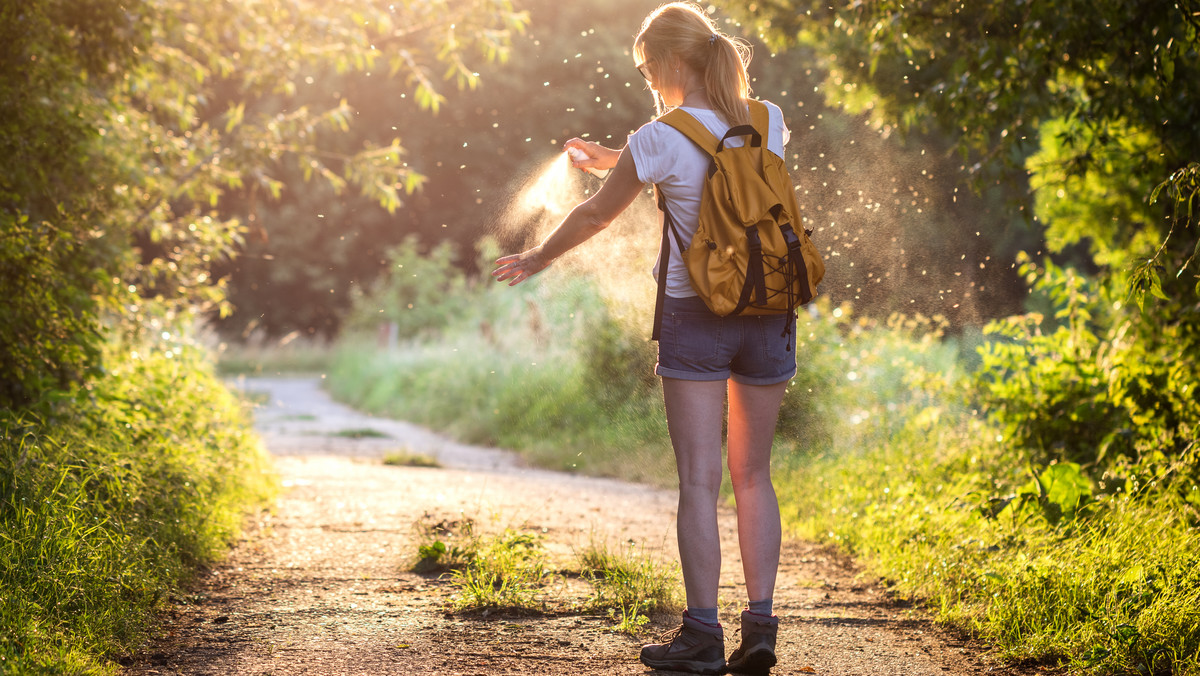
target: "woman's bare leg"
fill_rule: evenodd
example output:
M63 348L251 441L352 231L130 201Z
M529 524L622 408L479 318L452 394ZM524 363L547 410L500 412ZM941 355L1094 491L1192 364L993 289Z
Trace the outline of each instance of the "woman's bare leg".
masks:
M781 532L779 508L770 473L770 457L780 405L788 382L767 386L747 385L729 381L728 463L736 504L739 541L749 601L764 601L773 597L780 554Z
M679 496L677 526L680 555L688 606L696 608L716 608L721 561L719 534L717 523L717 503L723 471L721 460L722 426L725 410L726 381L692 381L663 377L663 388L668 426L676 458L679 478Z

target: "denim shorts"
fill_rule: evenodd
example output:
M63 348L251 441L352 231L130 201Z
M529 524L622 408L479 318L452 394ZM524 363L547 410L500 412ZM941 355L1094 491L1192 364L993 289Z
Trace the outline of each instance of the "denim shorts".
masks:
M658 361L655 371L658 376L695 381L716 381L731 378L737 382L750 385L771 385L789 380L797 373L795 351L795 318L792 314L723 317L713 314L699 297L675 298L667 296L664 302Z

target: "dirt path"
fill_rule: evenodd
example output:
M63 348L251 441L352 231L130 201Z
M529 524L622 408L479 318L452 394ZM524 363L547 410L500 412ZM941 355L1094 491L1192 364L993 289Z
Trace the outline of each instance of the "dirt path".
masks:
M484 529L524 528L543 533L548 550L566 567L575 551L595 539L617 544L631 541L669 562L674 560L674 494L642 486L525 468L513 454L458 444L411 425L362 415L330 401L315 379L247 379L240 386L268 396L256 423L275 458L285 490L274 513L260 517L225 562L202 576L193 595L171 607L163 638L125 668L129 674L570 674L574 676L651 673L636 660L643 639L612 632L608 618L567 612L535 617L486 617L448 612L446 604L453 590L445 579L408 572L416 551L415 522L472 518ZM850 565L818 546L791 541L786 543L775 608L782 621L777 674L929 674L1022 673L991 666L972 644L934 626L920 612L892 602L875 584L860 579ZM725 604L743 603L732 512L722 514L725 559L722 594ZM443 468L388 467L379 461L385 452L403 449L437 457ZM729 651L737 644L735 614L724 614ZM367 429L387 436L352 438ZM567 587L550 592L569 596ZM668 627L648 627L648 635Z

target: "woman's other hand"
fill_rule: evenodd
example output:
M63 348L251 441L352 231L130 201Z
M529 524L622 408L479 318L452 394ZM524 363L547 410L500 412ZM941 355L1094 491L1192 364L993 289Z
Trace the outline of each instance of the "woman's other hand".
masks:
M519 254L515 254L502 257L496 260L497 268L490 273L499 282L509 281L509 286L516 285L548 267L550 261L544 261L538 246Z

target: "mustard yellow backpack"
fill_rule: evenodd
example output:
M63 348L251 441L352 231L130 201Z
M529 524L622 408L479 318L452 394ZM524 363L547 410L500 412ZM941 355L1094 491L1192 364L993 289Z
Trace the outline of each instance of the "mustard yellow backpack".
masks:
M794 189L783 159L767 149L765 140L770 127L768 108L762 101L750 100L751 124L732 127L720 141L689 113L676 108L658 119L683 133L711 158L699 210L698 227L689 245L685 245L660 193L659 206L664 212L662 252L653 339L658 340L671 239L682 252L693 288L717 316L790 313L813 299L826 270L822 259L802 225ZM747 136L744 146L725 147L726 139Z

